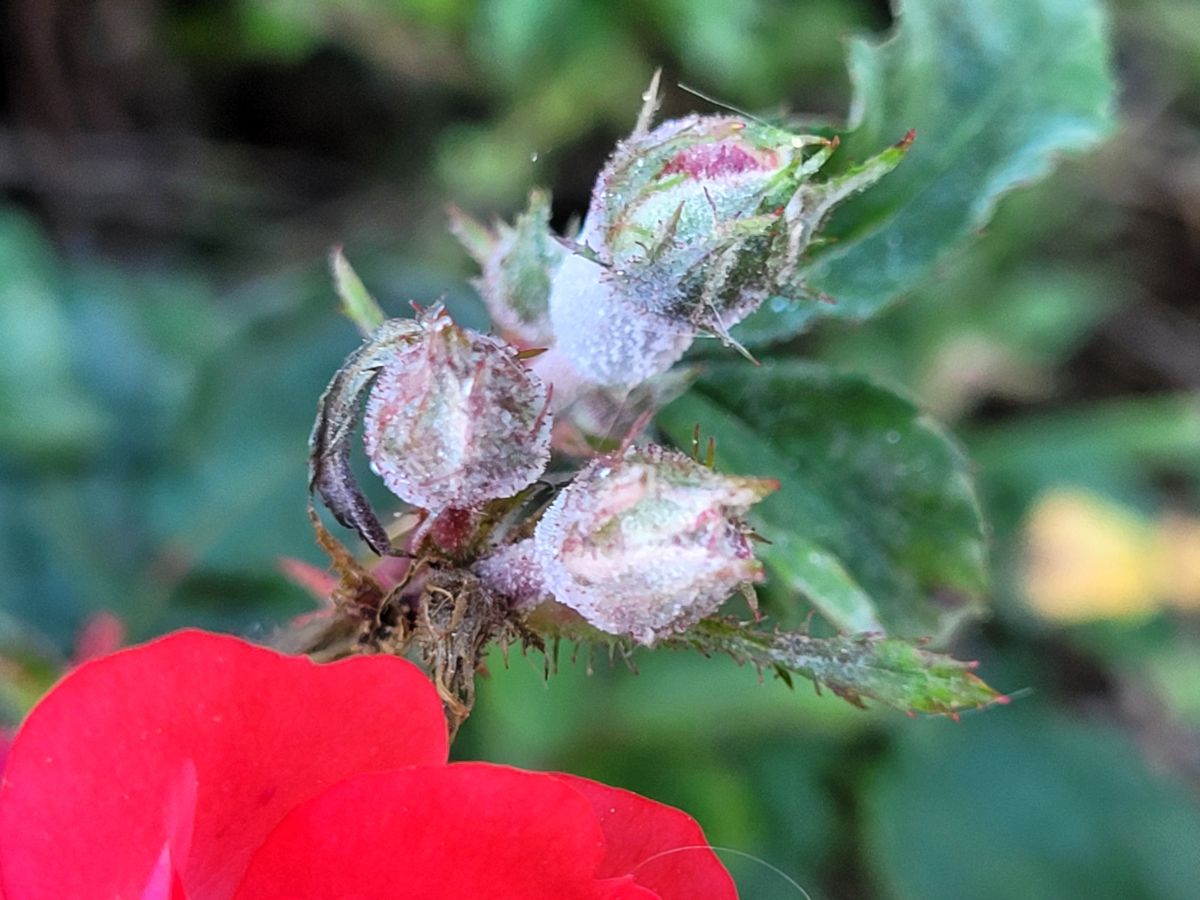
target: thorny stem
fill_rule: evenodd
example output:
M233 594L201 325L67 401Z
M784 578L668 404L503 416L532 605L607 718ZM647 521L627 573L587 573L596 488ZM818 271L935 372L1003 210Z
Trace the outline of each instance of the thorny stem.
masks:
M452 739L474 706L476 674L489 647L495 642L506 648L513 643L544 649L540 637L525 626L522 615L514 611L506 600L491 593L473 574L430 552L413 559L399 582L385 589L324 527L314 510L309 511L319 544L329 556L338 581L330 597L331 609L315 619L295 624L291 631L280 635L277 642L283 649L306 653L324 662L362 653L383 653L411 658L426 669L443 703Z
M729 619L705 619L681 635L661 640L660 647L696 650L707 655L721 652L740 663L750 663L762 671L771 670L791 687L793 672L811 680L819 691L822 685L859 707L868 699L911 714L924 713L957 716L957 712L1009 701L972 673L976 665L917 648L907 641L874 634L817 638L798 632L766 632ZM563 639L608 648L610 655L627 656L633 648L623 639L601 632L572 614L558 614L547 606L534 612L528 623L549 641Z

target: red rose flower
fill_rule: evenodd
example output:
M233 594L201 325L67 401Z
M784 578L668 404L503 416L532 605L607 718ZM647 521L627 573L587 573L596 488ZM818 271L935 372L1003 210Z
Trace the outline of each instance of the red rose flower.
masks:
M118 898L137 900L205 900L209 898L489 898L621 900L736 898L733 883L706 843L698 825L683 813L633 794L570 776L528 772L482 763L447 764L447 729L437 694L417 667L397 658L370 655L321 666L228 637L189 630L87 663L68 675L31 713L13 742L0 785L0 885L7 900Z

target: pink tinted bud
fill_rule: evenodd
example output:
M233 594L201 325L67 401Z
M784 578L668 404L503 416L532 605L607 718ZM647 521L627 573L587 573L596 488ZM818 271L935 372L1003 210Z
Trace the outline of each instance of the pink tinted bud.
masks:
M419 328L388 357L370 389L364 419L364 442L371 467L393 493L413 505L432 510L475 507L493 499L512 496L540 477L550 457L550 422L547 388L517 359L515 348L498 339L456 326L439 306L420 315Z
M612 634L628 634L643 645L683 630L714 611L739 587L762 579L762 566L754 557L748 530L741 518L751 506L777 487L772 480L722 475L676 451L651 446L593 460L559 495L538 524L534 537L536 556L546 587L558 601L576 610L593 625Z
M691 115L633 135L620 144L598 177L588 214L589 246L606 268L605 275L629 306L689 327L723 334L755 308L793 274L800 247L789 251L788 224L783 212L810 173L803 165L806 152L818 162L824 141L734 117Z
M650 128L651 102L632 135L619 144L596 180L583 231L576 240L575 254L553 273L548 310L557 342L581 374L604 386L627 387L665 370L676 361L698 332L710 333L735 346L730 330L772 296L806 297L802 269L806 250L833 209L849 196L870 186L899 163L911 138L862 163L830 176L821 171L839 144L836 139L800 134L738 116L688 116Z

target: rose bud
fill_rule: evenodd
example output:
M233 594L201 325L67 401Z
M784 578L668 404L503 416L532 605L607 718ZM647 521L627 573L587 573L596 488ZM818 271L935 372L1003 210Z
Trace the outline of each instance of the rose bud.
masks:
M848 196L871 185L899 163L910 139L837 176L817 181L818 173L837 147L837 140L799 134L736 116L692 116L663 123L652 130L641 128L618 146L595 182L585 228L576 245L576 255L557 271L550 293L550 315L556 337L581 373L604 385L629 386L648 368L663 372L680 356L696 332L709 332L736 346L728 331L773 295L799 297L806 293L799 271L803 253L832 209ZM646 334L662 335L650 356L645 353ZM581 323L602 318L608 327L588 330Z
M451 210L451 230L481 267L481 276L473 281L496 325L509 336L528 345L548 345L552 338L548 315L548 300L552 276L569 252L553 235L550 229L550 199L546 193L536 190L530 193L528 211L518 215L512 226L499 222L491 229L457 210Z
M540 380L525 368L514 347L499 339L456 326L439 305L418 316L419 329L390 353L371 386L364 417L364 442L371 467L393 493L413 505L434 511L476 507L492 499L512 496L540 477L550 457L550 422L548 392Z
M772 480L722 475L676 451L650 445L595 459L560 493L538 524L534 535L536 559L546 587L558 601L576 610L596 627L613 634L629 635L644 645L679 632L715 611L732 593L763 577L762 566L753 556L749 530L741 518L748 508L778 487Z

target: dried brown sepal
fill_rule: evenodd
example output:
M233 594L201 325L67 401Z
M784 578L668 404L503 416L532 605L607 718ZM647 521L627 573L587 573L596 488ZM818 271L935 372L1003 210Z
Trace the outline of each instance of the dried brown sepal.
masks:
M414 590L396 592L381 612L378 622L360 640L362 649L401 655L412 655L427 671L443 702L452 737L471 712L475 701L475 678L482 667L487 650L495 642L506 648L513 643L545 650L541 639L523 626L520 617L513 614L505 601L489 592L477 578L462 569L430 570L421 579L413 579Z
M393 549L386 531L359 488L350 465L351 444L360 413L359 399L397 346L411 342L420 331L419 324L407 319L392 319L384 322L362 346L347 358L319 399L317 415L309 442L309 490L317 494L339 523L356 531L374 552L381 556L393 554Z
M360 564L353 554L326 529L310 502L307 512L314 528L317 543L329 557L337 581L329 599L333 608L356 618L367 618L376 616L386 596L382 587L370 572Z
M506 649L513 644L546 652L544 641L524 624L523 615L513 611L505 599L492 594L476 577L463 569L443 568L440 561L427 557L414 561L408 577L383 597L378 585L326 531L322 545L329 551L340 579L339 588L345 592L328 612L296 621L291 629L276 636L275 645L290 652L306 653L321 662L332 661L355 655L381 653L410 659L426 670L443 703L452 738L471 712L475 701L475 679L483 670L485 654L494 643Z

